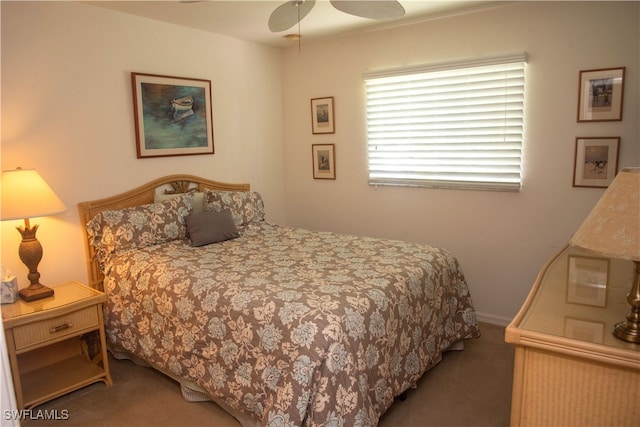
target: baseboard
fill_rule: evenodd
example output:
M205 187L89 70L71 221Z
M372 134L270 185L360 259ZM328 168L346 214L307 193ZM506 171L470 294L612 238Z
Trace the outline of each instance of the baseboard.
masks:
M476 316L479 322L482 322L505 327L510 323L512 319L501 316L497 316L492 314L476 312Z

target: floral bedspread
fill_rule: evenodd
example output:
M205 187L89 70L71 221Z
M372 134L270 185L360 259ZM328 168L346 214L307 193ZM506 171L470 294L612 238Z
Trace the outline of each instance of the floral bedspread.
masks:
M182 240L155 245L114 256L106 264L105 288L110 295L105 315L108 340L160 368L191 380L232 407L257 418L264 426L375 426L397 396L416 383L424 372L440 360L441 352L456 341L480 336L467 284L455 258L446 251L421 244L375 239L283 227L264 222L255 222L242 229L239 238L194 249Z

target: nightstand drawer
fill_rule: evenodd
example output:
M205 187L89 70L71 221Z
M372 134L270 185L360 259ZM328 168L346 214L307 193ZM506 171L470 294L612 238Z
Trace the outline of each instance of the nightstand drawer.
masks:
M18 352L22 349L70 335L82 330L93 327L97 328L99 324L98 311L94 305L71 313L54 318L20 326L14 327L14 338L16 350Z

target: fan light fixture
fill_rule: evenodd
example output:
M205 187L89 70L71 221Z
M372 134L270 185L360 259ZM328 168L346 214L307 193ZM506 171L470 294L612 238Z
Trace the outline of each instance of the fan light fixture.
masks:
M399 18L405 15L405 8L396 0L331 0L330 2L333 7L342 12L359 17L370 19L383 20L387 20ZM300 23L301 20L308 15L315 5L316 0L291 0L277 7L270 16L268 23L269 29L273 32L278 32L287 30Z

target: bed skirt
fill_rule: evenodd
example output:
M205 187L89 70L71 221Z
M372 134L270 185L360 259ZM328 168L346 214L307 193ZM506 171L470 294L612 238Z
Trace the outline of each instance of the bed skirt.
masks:
M226 404L221 400L209 394L203 389L191 381L183 378L178 377L169 372L156 367L135 355L122 349L117 349L110 345L108 350L116 360L130 360L137 365L140 366L154 369L169 377L178 383L184 400L188 402L199 402L210 401L216 404L226 412L233 417L244 427L260 427L260 420L242 412L238 411ZM458 341L447 348L444 352L464 350L464 341ZM425 373L440 363L442 355L437 360ZM414 384L411 388L416 388L418 384Z

